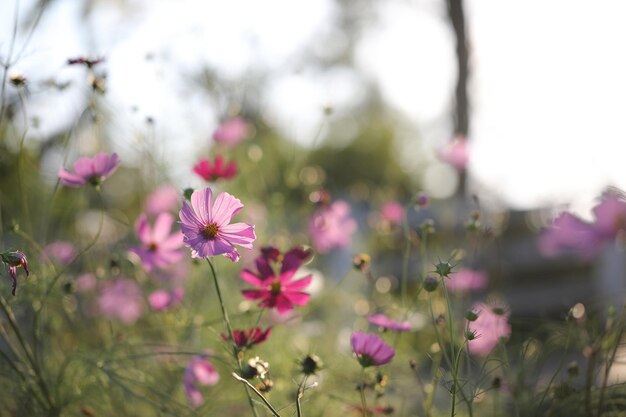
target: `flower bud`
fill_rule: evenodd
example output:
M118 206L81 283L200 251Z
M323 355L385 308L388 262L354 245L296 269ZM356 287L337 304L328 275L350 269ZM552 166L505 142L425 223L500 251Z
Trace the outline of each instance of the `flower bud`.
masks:
M475 312L471 310L468 310L465 315L466 320L470 322L473 322L477 320L478 316L479 315Z
M323 364L319 357L313 354L309 354L303 359L299 363L301 368L301 372L305 375L313 375L322 368Z
M368 272L371 261L371 257L367 254L365 253L361 253L356 255L353 258L353 267L357 270L358 270L362 272Z
M423 285L424 289L428 292L434 292L437 288L439 284L439 280L435 277L430 275L424 279Z
M439 263L435 265L435 271L439 276L444 277L448 277L452 272L453 266L447 261L440 261Z
M430 203L430 197L424 192L420 192L414 197L415 205L420 209L424 209L428 207Z
M190 202L191 196L195 190L192 188L185 188L183 191L183 195L186 200Z

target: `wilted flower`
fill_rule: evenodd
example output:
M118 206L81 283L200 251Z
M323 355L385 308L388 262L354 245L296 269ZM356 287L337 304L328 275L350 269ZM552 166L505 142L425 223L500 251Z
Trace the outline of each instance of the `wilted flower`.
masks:
M255 238L254 226L243 223L229 224L235 214L243 208L243 204L235 197L225 192L219 194L214 202L211 189L195 190L190 198L191 206L185 200L179 213L181 221L181 228L184 235L184 243L192 249L192 258L204 258L219 255L223 255L235 262L241 257L234 245L250 249Z
M460 135L456 135L451 142L447 143L444 147L439 150L438 155L441 160L451 165L458 170L461 171L466 168L469 161L469 148L466 137Z
M311 295L301 291L311 284L313 276L309 275L303 278L292 281L298 269L311 255L311 251L298 247L292 249L282 256L275 248L264 248L261 255L256 258L257 273L245 268L241 273L241 278L258 289L243 290L242 295L249 300L261 300L258 307L276 308L280 314L293 310L294 305L306 305ZM279 272L275 272L270 262L282 258L282 263Z
M175 186L167 184L157 188L147 198L144 205L146 213L150 215L157 215L163 212L171 212L177 209L181 198L181 194Z
M344 201L339 200L327 206L322 206L314 213L309 222L309 232L312 239L313 245L318 252L325 253L332 249L346 247L351 244L351 237L357 228L357 223L350 215L350 206Z
M362 367L377 366L385 365L391 361L395 354L394 349L377 336L373 334L369 334L362 332L354 332L351 337L351 341L352 349Z
M231 179L237 174L237 164L233 161L226 163L221 155L217 155L213 163L207 159L203 159L193 167L193 171L205 180L209 182L213 182L219 179Z
M410 331L412 327L408 321L399 322L394 320L383 314L375 314L367 317L368 322L382 328L401 332Z
M63 265L68 265L75 257L77 253L75 248L73 244L67 241L56 241L46 246L43 250L43 255L48 259L53 262L57 262Z
M98 304L100 312L105 316L112 319L117 319L128 325L132 324L143 314L143 298L141 290L137 283L131 279L119 278L112 282L108 282L102 289L98 299Z
M142 244L142 247L133 247L128 250L136 254L141 260L143 267L146 271L151 271L155 268L165 268L179 261L183 258L182 245L183 247L183 236L181 232L177 231L170 234L174 221L174 217L169 213L165 212L158 215L155 221L153 229L150 227L146 214L141 214L138 218L135 224L135 231Z
M402 225L404 220L405 210L402 204L396 201L389 201L383 205L380 211L381 218L391 224L396 225Z
M157 290L151 293L148 297L148 302L151 308L156 311L161 311L166 310L174 306L182 301L184 294L184 288L176 288L170 291L163 289Z
M0 253L0 257L4 263L8 266L8 272L12 282L12 295L16 295L15 294L17 283L17 268L22 266L28 278L29 274L28 261L24 252L18 251L7 251L9 252Z
M78 188L88 183L94 186L97 186L114 172L117 168L119 164L119 159L116 153L111 154L99 153L92 158L86 157L79 158L73 165L74 173L68 171L61 167L58 174L61 184L69 187Z
M476 270L468 268L461 268L450 276L449 279L445 280L445 284L448 289L453 292L466 292L483 290L487 284L487 274L483 271Z
M468 348L470 353L482 356L486 355L492 351L498 344L501 340L509 337L511 333L511 327L508 320L510 313L505 307L499 306L491 306L484 303L477 303L473 305L472 310L479 316L476 320L468 324L469 331L473 333L474 338L468 341Z
M91 58L80 56L81 57L71 58L67 60L67 65L83 65L89 68L91 68L100 63L104 62L105 58L104 57L92 58Z
M309 354L299 361L300 371L305 375L313 375L317 373L323 366L321 359L317 355Z
M271 333L272 328L270 327L264 331L259 327L255 327L247 330L233 329L233 341L236 347L240 349L246 349L250 348L255 345L260 344L266 341L269 337ZM223 334L221 334L222 339L226 341L231 341L230 336Z
M258 377L262 379L266 377L266 375L269 371L269 363L262 360L258 356L253 358L249 359L246 365L242 370L242 377L249 380L255 377Z
M245 139L248 135L250 130L248 123L241 117L232 117L222 122L213 134L213 139L219 143L230 147L235 146Z
M205 356L194 356L189 362L184 372L183 379L183 384L187 398L193 407L198 407L204 403L204 399L200 391L197 386L198 384L207 386L216 384L219 380L219 374L211 362Z

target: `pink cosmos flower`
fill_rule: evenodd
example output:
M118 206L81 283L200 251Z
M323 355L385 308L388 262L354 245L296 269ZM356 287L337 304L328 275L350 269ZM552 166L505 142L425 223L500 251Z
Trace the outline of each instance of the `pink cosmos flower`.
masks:
M216 155L213 165L208 159L202 159L199 163L194 166L193 171L206 181L210 182L214 182L219 179L231 179L237 174L237 165L233 160L225 165L224 158L220 155Z
M237 145L247 137L250 131L248 123L242 117L232 117L222 122L213 134L213 139L217 142L226 146L232 147Z
M404 220L405 210L402 204L396 201L389 201L383 205L380 211L381 218L394 225L402 225Z
M458 135L454 137L452 141L439 150L438 155L441 160L451 165L459 171L466 169L469 159L469 148L466 136Z
M256 237L253 225L242 223L228 224L235 215L243 206L239 199L225 192L219 194L214 202L211 189L207 188L203 190L195 190L191 196L191 206L185 200L179 214L181 221L181 228L184 235L184 243L192 249L192 258L205 258L210 256L223 255L234 262L238 261L240 256L234 245L250 249Z
M130 248L129 251L136 254L140 259L145 270L149 272L156 268L165 268L179 261L183 258L182 245L183 247L183 237L182 233L178 231L170 234L174 221L174 216L169 213L165 212L158 215L153 228L150 227L147 216L144 213L139 216L135 224L135 231L143 246Z
M28 261L26 256L23 252L19 251L7 251L9 252L0 253L0 257L5 264L6 264L8 268L8 272L12 282L12 295L15 296L16 289L17 283L17 268L22 267L28 278L29 274L29 270Z
M311 236L313 245L318 252L325 253L332 249L346 247L351 244L351 237L357 228L357 223L350 215L350 207L345 201L339 200L327 206L321 206L312 216L309 223L309 232Z
M83 273L75 279L74 287L78 293L87 293L92 291L96 289L97 284L97 280L96 276L92 273Z
M156 311L163 311L168 309L174 306L182 301L184 294L184 288L176 288L170 291L162 289L152 292L148 297L148 302L151 308Z
M487 286L487 274L483 271L475 270L468 268L462 268L450 275L449 278L445 280L445 284L451 292L462 292L481 291Z
M600 238L608 240L615 239L620 231L626 230L626 201L614 194L607 193L602 198L601 202L593 208L593 213L596 220L594 226L595 232Z
M207 386L216 384L219 380L219 374L211 362L205 356L194 356L187 365L183 377L183 384L186 395L191 405L195 408L201 406L204 402L203 396L197 386L198 384Z
M411 330L411 324L407 321L399 322L394 320L383 314L375 314L367 317L368 322L377 326L381 328L386 329L402 332L409 331Z
M311 251L298 247L290 250L282 257L275 248L264 248L261 255L256 259L257 273L245 268L241 273L241 278L258 289L242 290L243 296L249 300L261 300L259 307L276 308L282 314L294 309L294 305L306 305L311 295L301 291L311 284L313 276L308 275L301 279L293 280L298 269L311 255ZM282 264L278 273L274 271L270 262L282 258Z
M43 250L43 253L46 258L53 262L57 262L63 265L68 265L75 257L77 253L75 248L73 244L67 241L56 241L46 246Z
M473 335L473 339L468 341L468 348L470 353L482 356L489 354L500 342L500 341L509 337L511 333L511 327L508 321L510 313L506 307L500 306L490 306L484 303L475 303L471 310L477 314L478 318L474 321L469 323L469 330Z
M119 278L112 282L108 282L101 290L98 300L98 305L100 313L109 318L113 319L117 319L127 325L133 324L143 314L143 298L141 289L135 281L123 278Z
M548 256L554 256L564 251L570 251L587 258L596 255L601 249L601 240L597 234L593 225L568 212L564 212L554 219L551 224L542 234L539 238L539 249L542 254Z
M153 191L147 198L145 202L145 212L150 215L157 215L163 212L171 212L178 209L181 196L177 188L172 185L164 185Z
M362 367L377 366L385 365L391 361L395 355L394 349L383 341L382 339L375 335L362 332L354 332L351 336L351 341L352 349Z
M255 327L247 330L235 329L233 331L233 337L235 346L240 349L249 349L255 345L260 344L266 341L269 337L271 333L272 328L270 327L264 331L259 327ZM225 341L229 341L231 340L229 335L221 334L222 339Z
M117 168L119 164L119 159L116 153L111 154L99 153L92 158L86 157L79 158L73 165L74 173L68 171L61 167L58 174L61 184L69 187L78 188L88 183L92 185L97 186L114 172Z

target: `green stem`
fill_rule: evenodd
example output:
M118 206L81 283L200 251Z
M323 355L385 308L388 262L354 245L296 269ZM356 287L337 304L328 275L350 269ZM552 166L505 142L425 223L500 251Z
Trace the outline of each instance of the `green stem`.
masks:
M361 381L359 389L360 394L363 417L369 417L369 415L365 393L365 368L362 367L361 372Z
M270 410L275 417L281 417L279 413L256 388L245 379L233 372L232 375L234 378L243 383L249 388L255 392L264 403Z

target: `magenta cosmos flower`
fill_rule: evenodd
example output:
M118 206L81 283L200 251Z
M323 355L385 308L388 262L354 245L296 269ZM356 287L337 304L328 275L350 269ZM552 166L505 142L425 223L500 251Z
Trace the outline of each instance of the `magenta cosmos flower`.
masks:
M375 335L362 332L354 332L351 337L351 341L352 349L362 367L377 366L385 365L391 361L395 355L394 349L383 341L382 339Z
M237 145L247 137L250 131L250 128L247 122L241 117L232 117L222 122L213 134L213 139L217 142L226 146L232 147Z
M165 212L158 215L155 221L153 229L149 224L147 216L143 214L140 215L135 224L135 231L143 246L130 248L129 251L136 254L140 259L145 270L149 272L156 268L165 268L179 261L183 258L182 245L183 247L183 234L178 231L171 234L171 229L174 223L174 216L169 213Z
M184 372L183 383L186 395L190 403L194 408L198 407L204 403L204 398L197 385L206 385L204 386L215 385L219 380L219 374L211 362L205 356L194 356L188 364Z
M226 192L220 193L214 201L211 188L207 188L203 190L195 190L191 196L191 205L184 201L183 206L179 213L181 221L181 227L184 237L184 243L192 249L192 258L204 258L219 255L223 255L234 262L238 261L240 256L234 245L238 245L244 248L251 249L252 243L256 238L254 226L244 223L229 224L235 214L243 208L241 201Z
M407 321L399 322L394 320L383 314L375 314L367 317L368 322L381 328L396 331L403 332L411 330L411 324Z
M117 168L119 164L119 159L116 153L111 154L99 153L92 158L86 157L79 158L73 165L74 174L61 167L58 174L61 184L69 187L78 188L88 183L92 185L97 186L114 172Z
M302 291L311 284L313 276L308 275L301 279L293 280L298 269L311 255L311 251L299 247L292 249L282 256L275 248L264 248L261 255L255 259L258 273L245 268L240 275L243 280L257 288L242 291L243 296L249 300L261 300L258 307L276 308L280 314L285 313L293 309L295 305L306 305L311 295ZM275 272L272 263L282 258L282 262L279 272Z
M473 339L468 341L468 348L470 353L482 356L489 354L500 342L500 341L509 337L511 333L511 325L507 322L511 312L504 306L491 306L484 303L475 303L471 310L477 314L478 318L474 321L469 323L468 328L472 335Z
M253 347L255 345L260 344L266 341L269 337L271 333L272 328L270 327L264 331L259 327L255 327L247 330L235 329L233 331L233 341L236 347L240 349L245 349ZM221 334L222 339L225 341L232 341L229 335Z
M318 252L325 253L332 249L347 247L351 242L351 237L357 228L357 223L350 215L350 206L344 201L339 200L329 205L321 206L313 215L309 223L309 232L311 236L313 245Z
M237 164L233 161L226 163L221 155L217 155L212 163L208 159L204 159L194 166L193 171L206 181L213 182L219 179L231 179L237 174Z
M10 278L12 282L12 295L15 295L17 284L17 268L22 267L28 278L29 274L28 261L24 253L20 251L7 251L9 252L0 253L0 257L5 264L7 265Z

